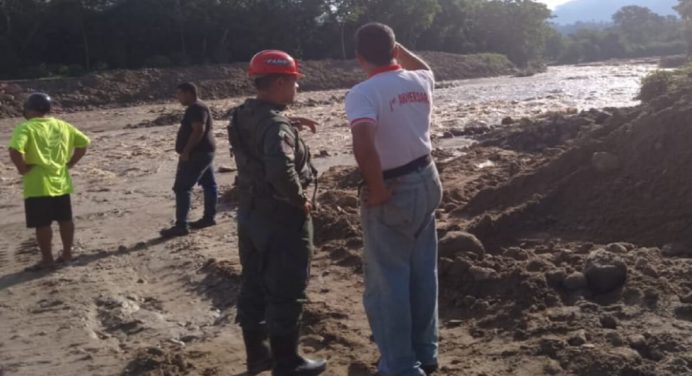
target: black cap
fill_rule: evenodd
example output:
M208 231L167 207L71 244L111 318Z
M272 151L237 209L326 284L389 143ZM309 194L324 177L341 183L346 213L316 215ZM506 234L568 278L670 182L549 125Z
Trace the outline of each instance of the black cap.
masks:
M42 93L32 93L26 100L24 104L24 111L31 111L43 114L50 113L52 106L52 100L48 94Z

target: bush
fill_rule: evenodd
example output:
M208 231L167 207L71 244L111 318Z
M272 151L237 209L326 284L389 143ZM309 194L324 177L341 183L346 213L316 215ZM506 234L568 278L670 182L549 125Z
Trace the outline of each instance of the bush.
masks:
M51 71L50 71L45 63L38 65L27 67L18 72L19 78L28 79L48 77L51 75Z
M469 63L473 65L477 65L485 67L487 71L496 72L502 72L515 66L505 55L492 53L478 53L480 54L463 55L465 59L467 59Z
M109 65L107 63L100 61L101 62L97 62L94 66L94 70L99 71L104 71L109 69Z
M687 55L676 55L674 56L663 57L660 62L659 65L660 68L678 68L688 64L690 60Z
M660 96L665 94L670 90L675 78L675 72L663 71L659 70L652 73L642 79L642 85L638 97L636 97L644 102L648 102Z
M686 43L682 40L675 41L650 43L645 45L637 45L629 46L627 53L628 56L633 58L657 56L668 56L686 53L687 47Z
M161 68L170 67L174 65L173 61L169 58L165 56L161 55L154 55L144 60L143 65L144 67L155 68Z
M65 65L59 65L53 69L53 71L56 75L61 76L68 76L69 74L69 67Z
M86 71L83 66L76 64L74 64L69 66L68 75L72 77L83 76L86 72Z

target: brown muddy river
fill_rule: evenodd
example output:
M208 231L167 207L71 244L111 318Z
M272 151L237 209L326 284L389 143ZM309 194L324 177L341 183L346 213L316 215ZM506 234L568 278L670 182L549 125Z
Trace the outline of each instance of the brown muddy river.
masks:
M623 62L597 65L569 66L558 66L550 67L547 72L530 77L502 77L446 82L439 85L444 87L437 90L435 98L436 109L435 113L437 122L443 127L463 126L480 122L491 125L498 124L502 118L509 116L515 118L530 116L552 111L562 111L573 108L580 110L595 108L632 106L639 102L635 99L639 90L641 79L649 73L657 69L657 65L650 63Z

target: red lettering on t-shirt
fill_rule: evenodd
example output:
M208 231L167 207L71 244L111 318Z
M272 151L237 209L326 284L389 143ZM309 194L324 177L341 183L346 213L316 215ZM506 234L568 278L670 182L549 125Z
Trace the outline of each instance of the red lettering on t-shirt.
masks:
M408 92L399 95L399 105L418 103L430 103L429 98L427 93L423 92Z
M391 113L394 112L396 104L403 105L421 103L430 104L430 100L428 94L424 92L408 92L397 95L399 96L393 98L389 103Z

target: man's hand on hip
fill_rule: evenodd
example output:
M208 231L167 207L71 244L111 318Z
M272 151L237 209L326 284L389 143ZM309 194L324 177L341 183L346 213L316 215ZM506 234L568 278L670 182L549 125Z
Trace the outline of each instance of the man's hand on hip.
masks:
M304 210L306 215L310 215L314 209L312 204L309 200L304 203Z
M391 188L384 188L384 190L377 190L373 191L368 189L365 193L364 198L364 205L371 208L381 206L385 204L392 198L393 192Z

